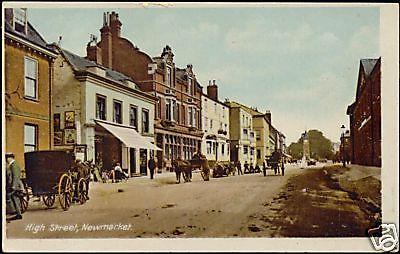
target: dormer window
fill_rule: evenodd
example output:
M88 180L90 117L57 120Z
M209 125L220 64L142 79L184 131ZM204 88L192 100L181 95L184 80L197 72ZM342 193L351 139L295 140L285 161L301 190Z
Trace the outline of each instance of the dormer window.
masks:
M14 10L14 16L13 14L14 20L14 29L19 32L24 33L26 33L26 9L24 8L17 8L15 9Z

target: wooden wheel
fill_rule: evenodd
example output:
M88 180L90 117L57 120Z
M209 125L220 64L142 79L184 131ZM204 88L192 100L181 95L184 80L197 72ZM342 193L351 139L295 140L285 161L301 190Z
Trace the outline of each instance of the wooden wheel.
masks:
M21 213L27 212L26 211L28 207L29 201L29 195L27 186L24 186L24 189L21 193L20 197L20 201Z
M78 185L77 190L78 200L80 204L84 204L87 200L88 193L87 186L86 182L84 178L80 178L79 182L78 180Z
M45 194L47 195L43 195L42 198L45 205L49 208L50 208L54 205L55 201L55 195L51 194Z
M72 201L73 193L72 185L72 181L71 177L66 174L63 174L60 179L58 187L58 193L59 201L61 206L65 211L68 210L71 205Z

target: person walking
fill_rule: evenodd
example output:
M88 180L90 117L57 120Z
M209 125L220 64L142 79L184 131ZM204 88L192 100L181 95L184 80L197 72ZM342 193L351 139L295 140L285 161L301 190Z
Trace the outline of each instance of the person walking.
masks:
M154 177L155 167L156 169L156 163L153 157L152 155L148 162L148 167L150 171L150 179L153 179Z
M282 160L281 168L282 174L283 177L284 175L285 168L284 161L285 160Z
M237 164L236 164L238 172L238 175L243 175L243 172L241 168L241 164L240 161L237 161Z
M18 220L22 219L22 214L20 204L20 198L18 194L22 190L21 185L22 185L20 177L21 175L21 170L19 166L15 160L15 156L11 153L6 153L6 160L8 164L7 172L6 193L8 197L9 205L10 209L15 213L14 217L9 218L9 220Z
M244 173L246 173L244 174L249 173L249 165L247 161L245 161L244 168Z
M266 165L264 160L263 165L263 174L265 178L266 175Z

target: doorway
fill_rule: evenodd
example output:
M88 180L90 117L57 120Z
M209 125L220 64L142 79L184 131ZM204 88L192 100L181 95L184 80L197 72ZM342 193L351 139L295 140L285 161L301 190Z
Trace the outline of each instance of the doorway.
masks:
M140 149L140 174L143 175L147 176L147 150L145 149Z
M130 166L131 176L137 173L136 170L136 150L135 148L131 148L129 149Z

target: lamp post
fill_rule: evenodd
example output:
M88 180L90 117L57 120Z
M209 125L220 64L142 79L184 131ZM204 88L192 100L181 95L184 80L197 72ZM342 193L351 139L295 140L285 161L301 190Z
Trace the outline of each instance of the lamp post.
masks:
M343 124L341 127L342 132L341 133L341 155L342 159L343 167L346 167L345 153L344 149L345 151L344 139L345 127Z

